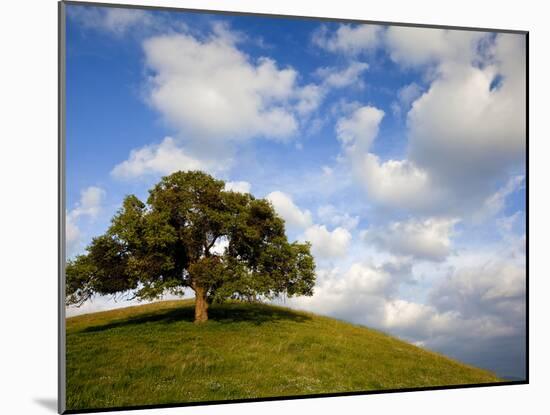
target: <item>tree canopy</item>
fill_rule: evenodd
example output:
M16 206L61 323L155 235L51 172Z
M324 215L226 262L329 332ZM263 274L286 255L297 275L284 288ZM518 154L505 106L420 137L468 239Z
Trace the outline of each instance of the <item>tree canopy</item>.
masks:
M175 172L165 177L151 189L146 204L133 195L126 196L121 208L112 219L110 227L103 235L96 237L86 249L87 253L68 261L66 269L66 303L80 305L97 293L103 295L131 292L139 299L153 300L167 293L182 294L187 286L195 292L195 322L208 320L208 305L231 298L240 299L273 298L282 294L289 296L312 295L315 278L315 265L308 243L289 242L286 236L284 223L268 200L256 198L250 194L223 190L226 183L200 171Z

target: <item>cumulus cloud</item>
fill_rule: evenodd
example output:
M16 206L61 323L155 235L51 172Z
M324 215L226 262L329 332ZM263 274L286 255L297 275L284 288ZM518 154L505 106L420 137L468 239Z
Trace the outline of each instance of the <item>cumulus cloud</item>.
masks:
M291 196L281 191L274 191L267 195L266 199L270 201L278 214L282 217L289 226L304 229L312 224L312 218L310 210L301 210L293 201Z
M382 26L364 24L358 25L353 25L341 24L335 32L328 30L327 26L322 26L319 30L314 33L312 41L317 46L328 51L342 53L350 55L356 55L362 52L371 51L378 47L380 42L381 36L383 32Z
M427 171L439 187L452 189L453 204L471 209L479 206L493 189L496 180L510 170L523 164L526 146L525 127L525 66L516 62L525 62L525 44L522 36L498 34L490 48L490 57L485 59L483 65L472 61L465 63L443 60L439 64L440 75L433 81L428 91L414 102L407 118L409 130L409 159ZM502 76L502 82L495 88L493 83L497 76ZM470 39L470 35L463 34L466 40ZM475 54L479 60L483 57Z
M297 102L295 107L299 115L306 117L318 108L332 90L352 86L357 89L365 87L362 77L363 74L369 67L368 63L356 61L347 62L345 67L321 67L316 70L315 75L320 79L318 84L311 83L297 90L296 93ZM313 120L310 129L314 130L319 127L320 118Z
M143 44L146 64L150 71L148 98L151 105L162 114L169 124L188 137L200 139L240 141L259 136L280 139L288 138L296 132L298 126L293 107L301 91L296 82L298 73L290 67L280 68L274 60L266 57L253 59L238 49L234 38L228 30L214 32L209 38L201 39L185 34L161 35L147 39Z
M251 188L251 184L249 182L243 181L229 181L231 182L226 182L225 187L225 191L230 191L242 193L250 193Z
M434 200L441 198L440 190L436 188L427 172L408 160L390 160L383 162L374 154L369 152L372 144L378 134L380 124L384 116L384 111L372 106L356 106L349 115L340 117L335 128L337 137L341 144L345 155L351 164L352 170L356 179L364 188L372 199L382 204L412 208L420 208L431 205Z
M298 100L295 107L299 115L307 116L320 106L321 103L325 97L327 91L322 85L308 84L302 88L297 91L296 94Z
M401 117L402 114L408 112L412 104L415 100L421 96L423 90L415 81L400 88L397 92L396 100L392 102L391 107L393 112L396 117Z
M317 215L321 222L329 224L337 227L341 227L348 230L352 230L356 228L359 222L359 216L351 216L348 212L341 211L332 205L321 205L317 211Z
M448 30L443 30L436 28L424 28L395 26L391 26L386 30L384 42L390 51L390 56L396 62L408 66L415 66L441 62L442 60L451 61L470 62L475 55L477 42L485 36L483 32Z
M333 206L326 205L318 212L320 219L337 226L332 230L327 229L326 225L313 223L312 213L306 209L302 210L295 204L290 195L280 191L274 191L267 195L266 199L270 201L279 215L283 218L289 227L295 230L301 230L304 232L297 238L304 241L309 241L312 245L312 252L319 261L328 258L334 258L343 257L347 254L352 237L350 230L356 226L358 221L358 217L352 217L347 214L339 214Z
M457 222L457 219L439 218L432 218L421 220L413 218L402 222L392 222L388 226L369 229L363 233L363 237L366 242L374 245L382 250L388 251L395 255L404 256L410 256L420 260L441 261L445 259L451 252L451 239L454 226Z
M410 263L405 261L395 261L378 265L365 261L354 262L346 267L333 266L328 268L320 268L317 272L317 280L313 297L298 297L289 299L292 306L345 319L345 320L378 328L382 327L385 317L386 303L397 294L400 284L407 281L408 273L410 273Z
M487 262L458 268L435 288L431 296L431 301L441 311L453 310L458 312L464 317L473 318L483 315L501 316L504 312L508 315L513 314L515 318L509 318L510 322L522 324L525 310L526 272L524 265L501 259L492 259Z
M408 115L410 155L412 160L429 170L447 183L460 187L461 182L468 183L468 188L475 191L482 190L486 191L489 184L509 167L522 161L525 153L525 96L517 91L513 84L516 80L505 81L499 89L491 89L491 84L494 79L504 68L489 67L482 69L471 66L464 68L455 68L446 72L446 76L433 82L429 90L416 101ZM523 52L518 44L517 59L521 59ZM472 182L465 182L472 178Z
M354 163L354 167L357 177L373 200L385 205L419 210L426 209L443 199L441 194L442 190L437 188L426 170L420 168L409 160L388 160L382 163L376 154L368 153L361 157L357 155L357 159Z
M330 31L326 26L322 26L313 36L313 43L317 46L330 52L353 56L363 52L371 52L380 48L388 49L390 57L394 62L410 67L421 66L437 63L442 61L469 62L474 58L477 52L477 45L487 34L480 32L452 30L444 30L437 28L426 28L395 26L386 27L368 24L353 25L341 24L336 31Z
M105 192L101 187L91 186L81 191L80 199L76 206L71 210L69 214L73 219L77 219L83 216L88 216L94 219L98 214L100 210L102 201L105 196Z
M136 28L142 29L151 27L156 24L152 14L143 10L122 8L106 7L74 6L70 4L67 10L68 17L78 22L87 28L103 31L118 36L122 36L130 30Z
M449 326L450 320L449 315L438 316L434 307L401 299L393 299L384 303L384 317L382 321L382 326L394 330L398 330L402 333L407 331L414 330L418 333L420 327L424 328L437 325L441 327ZM425 345L425 340L417 340L415 341Z
M79 220L86 217L92 219L96 218L100 211L105 196L105 192L101 187L91 186L81 191L80 198L79 200L72 209L66 212L65 233L67 257L72 256L75 252L81 239L82 232L79 227Z
M347 254L352 237L350 232L346 228L338 227L331 231L328 230L325 225L314 224L306 229L301 239L311 242L313 254L319 259L341 257Z
M77 244L81 236L81 232L79 228L75 222L75 219L70 215L66 213L65 232L66 248L67 256L70 257L74 252Z
M187 152L171 137L166 137L161 143L148 145L131 151L128 159L120 163L113 168L111 172L112 176L118 179L131 179L149 175L166 175L181 170L197 170L216 171L224 168L225 165L212 160L202 159L193 156Z
M496 227L503 238L508 241L513 241L517 240L517 230L521 234L521 239L525 239L525 226L524 228L525 220L525 212L521 211L518 211L511 215L500 217L495 220Z
M342 144L346 151L349 151L354 156L363 152L367 152L379 131L379 125L384 115L383 111L372 106L363 106L354 110L350 116L340 118L336 125L337 138Z
M340 88L353 85L357 88L363 85L360 76L370 67L366 62L352 61L343 69L339 69L332 67L322 67L316 70L316 74L322 79L322 84L328 88Z
M355 263L347 269L341 269L337 267L318 270L316 286L312 297L299 297L289 299L290 304L295 307L304 309L314 312L326 314L339 318L344 318L351 322L366 324L376 327L378 322L382 321L385 301L385 293L391 290L391 276L384 270L365 263Z
M474 214L473 218L475 222L480 222L490 217L498 214L504 208L507 197L519 190L522 186L526 177L522 175L518 175L510 178L503 187L499 188L495 193L486 198L480 210Z
M472 32L393 27L387 30L386 39L391 58L404 66L428 66L431 82L428 88L420 95L417 87L403 93L403 101L412 101L407 116L407 154L405 159L380 161L377 155L368 153L371 144L377 134L376 119L369 128L352 118L342 116L336 127L336 133L345 150L363 131L366 138L361 141L366 144L350 158L356 176L365 186L369 194L380 204L396 208L427 213L441 213L470 215L479 208L494 191L495 183L502 177L523 165L526 146L525 131L525 43L522 35L500 34L492 36ZM415 47L410 46L411 39L415 39Z
M452 271L432 290L426 303L417 302L400 298L399 287L405 280L389 264L375 265L364 262L355 262L347 270L336 267L319 270L317 286L313 297L291 299L293 304L314 311L323 310L328 313L355 322L389 330L415 341L426 343L437 340L443 335L458 338L466 338L520 335L524 324L525 308L525 269L515 263L495 257L489 264L477 263L472 266Z
M167 137L163 141L132 150L127 160L115 166L111 173L116 178L132 179L151 174L167 174L177 170L201 169L211 172L217 172L230 167L236 144L255 138L286 140L294 136L309 114L320 105L326 92L323 85L309 84L301 87L297 82L298 74L292 67L280 67L273 59L266 57L253 58L241 51L238 45L246 39L241 33L231 30L228 25L214 22L210 33L199 35L175 32L167 34L150 36L142 43L146 66L149 71L145 88L146 101L157 111L174 131L174 137Z

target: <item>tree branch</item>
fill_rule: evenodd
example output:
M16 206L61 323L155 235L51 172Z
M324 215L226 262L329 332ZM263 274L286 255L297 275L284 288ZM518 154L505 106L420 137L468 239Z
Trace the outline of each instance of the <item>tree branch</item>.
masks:
M213 239L211 243L207 245L205 245L205 255L209 254L210 249L211 249L220 235L216 235Z

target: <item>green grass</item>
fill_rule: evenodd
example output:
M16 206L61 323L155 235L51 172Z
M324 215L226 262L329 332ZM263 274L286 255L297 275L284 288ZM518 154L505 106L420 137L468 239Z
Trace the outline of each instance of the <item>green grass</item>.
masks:
M501 381L492 373L466 365L391 337L378 331L332 319L279 307L257 304L230 303L211 307L209 321L202 325L193 324L193 302L184 300L163 302L80 316L67 319L67 409L80 409L282 396L497 382Z

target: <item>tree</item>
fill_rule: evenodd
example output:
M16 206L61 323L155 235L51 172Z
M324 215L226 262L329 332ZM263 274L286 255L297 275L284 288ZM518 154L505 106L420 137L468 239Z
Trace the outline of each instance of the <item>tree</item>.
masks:
M315 266L309 243L289 242L285 234L284 221L278 216L269 202L251 195L224 190L224 182L199 171L175 172L165 177L150 191L146 204L133 195L127 196L105 234L93 239L85 254L68 261L66 269L66 303L80 305L96 294L116 294L130 292L138 299L157 299L165 293L182 294L185 287L190 287L195 293L195 322L205 322L208 318L208 307L213 302L221 302L229 298L240 299L274 298L278 295L312 295L315 278Z

